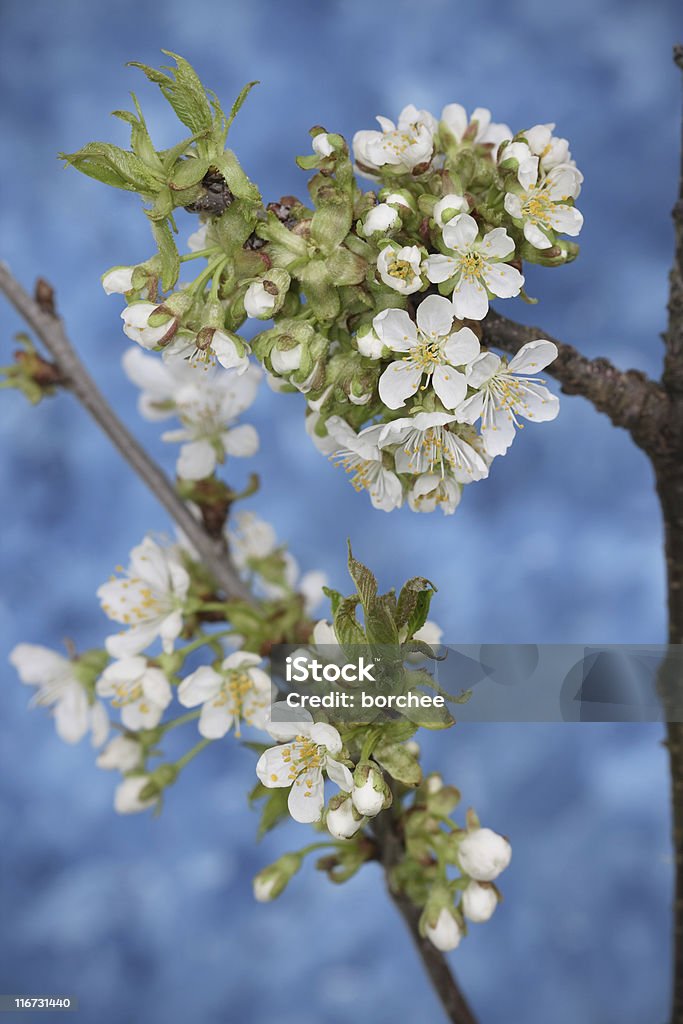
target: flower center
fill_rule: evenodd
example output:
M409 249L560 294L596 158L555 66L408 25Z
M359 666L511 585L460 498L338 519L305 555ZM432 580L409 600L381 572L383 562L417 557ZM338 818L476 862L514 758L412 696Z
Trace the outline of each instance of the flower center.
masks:
M115 707L122 707L129 704L134 703L142 698L143 694L142 686L138 683L130 684L122 683L118 683L114 685L114 697L111 704Z
M306 787L310 790L314 784L309 777L301 781L300 776L322 768L324 749L309 738L302 735L297 735L294 742L284 747L282 753L283 760L288 766L289 772L288 777L294 783L300 784L305 780Z
M410 261L395 259L387 265L387 270L390 275L405 282L412 278L414 272Z
M471 251L462 256L460 268L462 276L469 280L480 277L483 261L481 255L475 251Z
M551 211L553 203L550 197L546 192L538 191L529 195L523 206L523 211L531 221L537 222L546 223L548 215Z

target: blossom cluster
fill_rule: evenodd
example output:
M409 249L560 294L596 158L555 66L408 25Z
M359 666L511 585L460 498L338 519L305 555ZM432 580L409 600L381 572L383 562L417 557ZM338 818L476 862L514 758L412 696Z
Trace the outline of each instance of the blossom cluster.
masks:
M265 801L261 828L268 828L289 814L295 821L314 825L328 838L282 857L255 876L253 893L262 902L280 895L310 849L330 848L317 865L337 882L349 877L373 856L374 820L396 802L391 815L405 814L406 848L401 884L422 909L422 931L441 950L456 948L469 922L488 920L500 898L493 882L511 859L509 841L482 827L470 811L465 829L448 820L460 797L435 774L423 779L414 735L420 720L392 720L372 725L331 721L278 701L278 680L266 658L273 642L273 620L280 622L283 642L297 642L318 656L344 659L348 640L372 644L393 627L398 651L406 663L405 682L412 689L436 684L420 664L440 641L442 632L427 616L433 586L420 577L407 582L387 619L390 595L378 595L376 582L368 569L349 555L350 574L362 597L347 598L325 587L322 573L300 574L295 560L278 543L271 525L244 511L228 534L239 570L260 596L254 605L219 601L187 542L163 543L149 536L131 551L129 562L96 591L103 611L119 629L106 637L103 648L65 656L39 645L19 644L9 656L23 682L35 688L35 704L51 708L59 737L72 744L90 733L98 767L121 774L114 796L115 810L125 815L160 807L164 794L188 763L210 743L248 731L259 754L253 799ZM163 746L170 730L196 728L199 738L178 760L164 759ZM309 619L324 591L332 602L333 621ZM366 624L363 630L352 609L361 600ZM453 723L446 711L437 727Z
M539 337L508 358L483 346L484 338L495 347L495 330L485 323L491 301L525 296L525 263L560 266L575 258L582 217L575 204L583 181L565 139L554 134L554 124L536 125L515 134L480 107L469 116L460 104L450 103L437 116L411 105L402 110L396 123L379 116L379 129L357 131L350 148L342 137L318 127L311 130L313 154L298 158L299 166L314 173L309 183L310 205L290 195L266 204L224 144L227 129L217 128L208 156L192 142L177 151L169 180L192 183L172 193L173 201L201 218L181 258L170 236L156 234L160 253L139 265L113 268L102 277L106 291L125 295L124 331L143 348L162 352L164 362L227 368L233 376L248 374L252 354L263 365L271 388L305 395L307 431L319 449L348 472L354 488L367 491L374 506L388 512L407 502L414 511L455 511L464 485L487 477L493 459L506 453L522 420L552 421L560 406L538 375L557 357L555 344ZM197 425L197 411L179 406L184 430L166 436L184 441L179 468L200 480L225 455L253 449L254 435L243 427L226 429L219 396L211 399L210 427ZM169 200L160 184L129 185L146 199ZM142 149L134 132L131 152L152 170L149 145ZM202 268L193 281L178 283L180 270L197 260ZM72 164L97 177L84 150L68 158ZM141 379L142 362L128 356L129 369ZM362 190L357 176L372 182L371 190ZM204 380L215 390L211 369Z

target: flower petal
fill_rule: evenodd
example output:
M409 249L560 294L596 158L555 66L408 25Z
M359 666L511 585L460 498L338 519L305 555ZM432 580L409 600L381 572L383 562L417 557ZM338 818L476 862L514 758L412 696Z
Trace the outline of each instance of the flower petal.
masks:
M480 352L480 343L473 331L466 326L451 334L444 347L444 355L451 366L460 366L472 363Z
M509 373L530 374L534 375L546 367L557 358L558 352L556 344L544 339L538 339L522 346L510 362L508 366Z
M380 378L379 383L379 395L381 400L388 408L395 409L402 407L405 403L406 399L415 394L420 385L422 374L412 363L401 361L394 361L389 365Z
M488 312L489 302L486 290L478 279L462 277L456 286L452 298L455 315L458 319L465 319L482 320Z
M518 270L504 263L492 263L483 273L484 280L488 290L498 297L505 298L517 296L524 284L524 277Z
M312 823L321 819L324 803L324 784L320 768L300 776L295 780L290 791L288 799L288 808L293 819L301 823Z
M459 214L444 226L442 234L445 245L449 248L458 251L469 250L480 232L477 223L473 217L468 214Z
M418 328L425 334L440 337L447 335L450 330L454 316L453 305L446 297L431 295L422 301L418 307L416 316Z
M373 320L373 328L377 336L383 344L397 351L409 351L417 342L417 333L415 325L406 311L397 309L387 309L377 315Z
M465 375L449 366L438 365L435 369L432 376L432 385L435 392L445 407L452 410L464 399L467 392L467 385Z

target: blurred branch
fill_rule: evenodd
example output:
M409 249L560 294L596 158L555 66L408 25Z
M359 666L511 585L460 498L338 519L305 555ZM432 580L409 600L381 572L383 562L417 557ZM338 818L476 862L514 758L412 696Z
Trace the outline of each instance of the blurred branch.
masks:
M14 277L6 264L0 262L0 290L50 353L61 376L61 384L70 391L90 414L129 464L157 498L184 534L228 598L251 600L249 592L231 561L222 541L211 538L176 492L171 482L115 414L80 360L66 333L62 319L56 314L53 290L47 282L39 280L36 287L36 295L33 299Z
M379 853L379 858L384 868L389 895L405 922L425 970L440 1001L448 1020L453 1024L477 1024L477 1019L460 989L444 955L428 939L421 936L419 930L420 910L405 894L398 892L392 884L393 870L406 855L403 842L396 829L396 823L391 807L378 815L373 821L372 831Z

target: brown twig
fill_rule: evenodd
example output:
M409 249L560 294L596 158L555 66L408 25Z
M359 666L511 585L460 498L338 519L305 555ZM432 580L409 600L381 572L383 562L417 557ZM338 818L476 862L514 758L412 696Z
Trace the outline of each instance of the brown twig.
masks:
M249 590L240 578L221 541L211 538L177 494L170 480L154 462L113 411L84 367L66 334L62 320L55 311L53 291L45 281L39 282L35 299L30 296L12 274L6 264L0 263L0 290L49 352L61 374L64 386L73 394L98 424L141 479L155 495L187 538L228 598L251 600Z
M443 954L427 939L420 935L419 928L420 910L407 896L396 889L392 881L393 870L405 856L403 841L396 828L396 822L391 808L380 813L373 821L372 830L386 878L388 893L407 926L416 949L449 1021L453 1024L477 1024L477 1020Z

